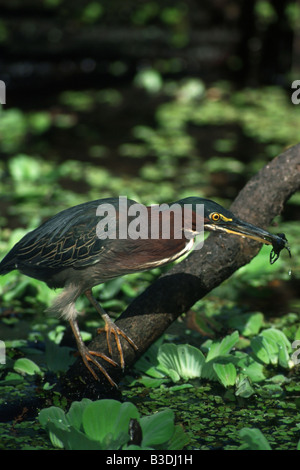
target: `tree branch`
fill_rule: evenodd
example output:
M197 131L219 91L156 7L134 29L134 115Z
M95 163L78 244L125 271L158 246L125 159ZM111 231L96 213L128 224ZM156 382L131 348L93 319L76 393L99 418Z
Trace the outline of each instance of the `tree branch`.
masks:
M139 348L137 354L126 341L122 341L123 348L126 365L130 367L166 329L180 314L189 310L195 302L203 297L230 276L239 268L249 262L258 252L261 245L253 241L231 236L212 233L206 241L202 249L195 251L180 263L175 265L134 300L116 322L133 340ZM246 185L234 201L230 209L240 218L263 228L267 227L275 216L281 213L286 201L300 186L300 144L288 149L260 170ZM78 385L76 378L81 377L80 383L85 382L84 391L85 396L96 393L97 396L103 396L101 392L111 390L105 378L101 379L96 383L79 358L69 370L63 385L75 381ZM104 334L100 334L88 345L91 350L107 353L106 339ZM122 376L122 371L118 368L102 362L111 377L118 382ZM118 354L115 347L112 357L118 362Z

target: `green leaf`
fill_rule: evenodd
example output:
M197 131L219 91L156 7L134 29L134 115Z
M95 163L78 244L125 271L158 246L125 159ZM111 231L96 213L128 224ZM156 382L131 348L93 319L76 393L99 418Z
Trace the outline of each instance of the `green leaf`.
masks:
M219 380L224 387L233 386L235 383L237 375L236 367L231 363L221 364L223 363L214 363L213 366Z
M205 357L201 351L193 346L187 345L163 344L159 349L157 360L158 358L159 365L156 367L170 377L175 382L179 381L181 378L185 380L201 376L202 367L205 361Z
M20 358L15 361L14 366L14 370L19 373L24 374L32 375L37 374L42 375L42 372L38 365L33 362L32 360L25 358Z
M270 328L262 331L258 337L256 337L251 340L251 346L254 353L257 358L266 364L272 363L270 364L277 365L279 362L282 367L290 367L290 362L289 353L292 351L290 342L286 336L283 332L274 328Z
M109 399L103 399L90 404L84 409L82 417L82 423L84 431L89 438L99 441L107 449L115 449L119 448L129 440L129 436L128 432L129 422L131 418L139 419L139 413L136 407L130 402L121 403L115 400Z
M240 436L244 442L240 447L241 450L272 450L267 440L260 430L256 428L250 429L252 428L244 428L239 431Z
M0 381L0 385L4 385L2 386L9 385L16 385L23 382L25 379L20 374L12 372L8 372L7 375L5 375L4 379Z
M255 393L255 392L249 381L248 377L245 377L237 383L237 389L235 393L236 396L240 396L244 398L248 398Z
M45 356L48 369L56 373L61 371L64 372L68 369L70 365L74 363L76 359L71 353L74 350L66 346L60 346L54 343L53 341L46 339L45 344L46 348L45 352Z
M167 447L168 450L180 450L189 443L189 439L187 435L183 430L181 426L177 425L176 424L174 431L174 432L171 438L168 442Z
M189 388L193 388L193 385L189 383L186 383L182 384L176 385L169 387L169 391L172 392L176 392L182 390L188 389Z
M226 335L221 342L219 341L213 342L210 346L206 359L206 363L207 362L216 357L228 354L238 341L239 339L239 334L237 330L230 335Z
M246 336L252 336L258 334L260 330L263 325L264 319L263 314L259 312L254 312L242 315L238 315L230 319L228 323L230 327L238 329L241 335Z
M278 346L278 352L282 349L290 354L292 351L291 343L283 332L275 328L270 328L265 330L264 330L259 334L262 336L267 339L275 342Z
M135 364L134 368L141 372L145 373L151 377L158 379L162 379L166 375L157 369L158 362L157 358L159 349L163 341L163 336L154 343L151 346L138 360Z
M75 428L75 429L80 430L82 423L82 416L85 409L92 401L89 399L85 398L80 401L81 402L77 401L73 402L66 416L68 423Z
M265 385L258 387L257 386L256 393L257 393L261 396L267 398L272 397L274 398L283 396L284 393L283 390L279 384L265 384Z
M41 410L39 414L39 421L42 426L47 426L47 424L51 421L56 422L54 421L61 423L64 428L67 429L68 427L68 423L64 412L61 408L53 406Z
M170 380L167 378L157 378L149 377L144 375L135 380L134 379L131 383L131 385L133 385L138 382L139 383L143 385L147 388L157 388L161 386L164 383L168 382Z
M58 429L57 425L53 422L49 422L47 426L48 431L50 440L53 446L60 449L64 449L65 447L65 442L64 444L66 433L62 429Z
M238 362L235 364L242 369L242 374L248 376L251 381L254 382L260 382L264 380L265 380L264 369L264 365L259 362L257 362L254 358L247 354L238 352L240 353L237 353L237 357L239 357Z
M293 367L293 363L291 360L290 355L287 348L285 344L281 344L283 345L279 345L278 358L279 365L284 368L289 368Z
M255 336L251 341L251 347L256 358L261 361L265 364L269 364L270 363L270 359L269 352L266 339L261 336Z
M141 418L140 423L142 430L143 438L142 443L142 447L152 447L163 443L169 440L172 436L174 432L174 414L172 410L163 410L163 411L156 413L152 415Z
M61 449L65 447L64 440L64 434L69 431L69 425L66 418L64 411L58 407L53 406L48 408L41 410L39 414L39 421L42 426L48 430L50 439L53 445Z
M296 331L294 338L296 340L300 340L300 324Z
M279 344L285 344L286 346L289 350L291 353L291 344L287 337L286 336L282 331L275 328L270 328L262 331L261 334L263 336L271 339L275 341Z
M155 356L150 360L151 358L148 357L148 355L144 355L135 363L135 367L138 371L143 372L153 378L160 379L165 377L165 374L158 370L156 366L153 364L157 363L157 352Z
M70 427L67 431L57 426L57 423L51 422L48 424L48 428L50 439L53 445L59 448L63 448L67 450L104 450L100 443L89 438L83 433L72 427Z

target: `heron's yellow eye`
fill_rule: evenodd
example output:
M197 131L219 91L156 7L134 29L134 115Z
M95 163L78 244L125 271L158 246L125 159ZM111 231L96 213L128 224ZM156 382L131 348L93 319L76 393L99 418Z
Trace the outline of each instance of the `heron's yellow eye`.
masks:
M215 222L219 220L220 218L220 214L218 213L212 213L211 215L210 213L210 218Z

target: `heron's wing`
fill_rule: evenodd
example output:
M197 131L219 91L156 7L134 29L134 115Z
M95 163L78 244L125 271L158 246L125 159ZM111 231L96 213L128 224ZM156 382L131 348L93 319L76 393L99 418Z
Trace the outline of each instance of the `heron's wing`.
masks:
M99 261L106 242L101 236L102 232L96 229L100 218L96 217L95 207L88 206L76 211L68 210L60 213L50 219L35 230L29 233L18 243L14 247L9 254L16 264L23 264L45 268L64 268L72 266L77 268L93 264Z

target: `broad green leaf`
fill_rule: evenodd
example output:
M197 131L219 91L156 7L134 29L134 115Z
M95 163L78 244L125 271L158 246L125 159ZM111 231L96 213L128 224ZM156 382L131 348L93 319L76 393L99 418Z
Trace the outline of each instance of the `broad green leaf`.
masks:
M15 385L21 383L25 380L25 378L19 374L14 372L8 372L5 376L3 380L0 381L0 386L3 385Z
M85 409L92 401L89 399L85 398L80 401L74 401L71 405L69 410L66 416L68 423L75 428L75 429L80 430L82 422L82 416Z
M272 397L274 398L283 396L284 392L280 384L276 384L270 383L272 384L266 384L262 386L256 388L256 394L257 392L260 396L265 397L267 398Z
M52 422L48 422L47 428L49 435L50 440L53 446L60 449L64 449L65 447L65 438L68 431L69 430L63 430L58 427L56 423Z
M148 375L153 378L161 378L165 377L165 374L158 370L148 358L143 355L137 362L134 367L139 371L146 373ZM154 360L156 363L156 356Z
M265 380L264 369L264 365L259 362L256 361L253 357L249 355L244 353L240 353L241 355L236 365L240 367L242 371L242 374L248 376L251 381L254 382L260 382L264 380Z
M49 422L57 422L63 429L67 430L69 426L69 424L66 417L64 412L61 408L53 406L41 410L39 414L39 422L40 422L42 426L46 427Z
M177 425L174 428L174 432L172 436L167 445L167 449L170 450L180 450L186 445L189 443L189 439L187 435L183 430L181 426Z
M291 345L289 341L283 332L274 328L270 328L262 331L258 337L256 337L251 340L251 346L256 357L260 360L266 364L272 363L270 364L277 365L280 361L280 365L284 367L289 367L290 362L289 355L291 351Z
M252 312L247 314L242 315L238 315L229 320L229 325L233 328L237 328L241 334L241 335L246 336L252 336L258 334L260 330L263 325L264 319L263 314L259 312Z
M115 400L109 399L103 399L89 404L84 410L82 416L82 423L84 431L89 438L96 440L108 447L104 447L107 448L114 447L122 434L122 444L129 440L129 436L128 432L129 422L131 418L139 419L139 413L136 407L130 402L121 403Z
M61 449L65 447L64 436L68 433L70 428L65 415L64 411L57 407L54 406L41 410L39 414L39 421L44 428L48 430L50 440L54 446Z
M252 428L242 428L239 433L241 438L244 442L245 443L240 446L240 449L245 450L272 450L267 440L260 430L256 428L250 429Z
M175 382L179 381L181 378L185 380L201 376L202 367L205 361L205 357L201 351L193 346L187 345L163 344L159 349L158 357L157 357L159 364L157 368L169 376Z
M56 423L52 422L48 424L49 435L50 439L53 445L59 448L63 448L66 450L104 450L100 443L87 437L85 434L76 429L71 427L67 430L58 427Z
M277 342L270 337L266 337L262 336L264 344L264 345L269 356L270 362L271 364L276 365L278 364L279 352L279 347Z
M241 379L237 385L237 388L235 394L236 396L240 396L244 398L248 398L255 393L255 392L249 381L248 377L245 377Z
M268 350L267 343L266 339L261 336L255 336L251 341L251 347L255 356L261 361L265 364L269 364L270 362L270 358Z
M162 379L166 375L157 369L158 362L157 358L159 349L163 341L163 336L161 338L151 345L151 346L137 361L134 366L139 372L145 373L151 377L158 379Z
M14 366L14 370L20 373L25 374L32 375L37 374L42 375L42 372L38 365L31 360L27 358L20 358L15 361Z
M130 382L130 386L132 386L136 384L137 382L145 386L143 387L150 388L156 388L160 387L163 383L165 383L169 381L169 379L164 375L165 378L159 379L160 378L155 378L144 375L143 375L138 378L139 379L134 379Z
M291 368L293 367L293 363L290 357L290 355L287 348L285 344L283 344L278 346L279 349L278 354L278 361L280 366L284 368Z
M285 345L288 351L291 352L292 350L290 341L288 339L285 334L281 331L275 328L271 328L264 330L259 334L264 337L272 340L278 344L279 346L284 345Z
M143 437L142 444L143 447L152 447L156 445L161 444L169 440L172 436L174 432L174 414L172 410L165 410L154 414L141 418L140 423L142 430Z
M223 385L224 387L233 386L235 383L237 375L236 367L231 363L224 364L220 363L214 363L213 366L218 378Z
M210 346L209 351L206 358L206 362L207 362L216 357L228 354L230 351L235 345L239 339L239 335L237 330L230 335L228 335L222 339L222 341L213 342Z

